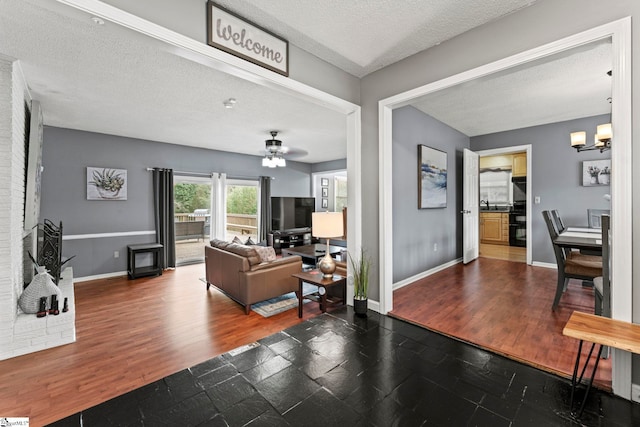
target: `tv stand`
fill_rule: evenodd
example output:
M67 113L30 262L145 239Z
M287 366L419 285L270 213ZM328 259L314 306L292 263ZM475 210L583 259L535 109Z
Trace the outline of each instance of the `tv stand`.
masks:
M310 229L297 229L293 230L286 230L269 233L267 239L268 245L273 247L276 253L280 254L282 248L288 248L312 244L314 242L312 236Z

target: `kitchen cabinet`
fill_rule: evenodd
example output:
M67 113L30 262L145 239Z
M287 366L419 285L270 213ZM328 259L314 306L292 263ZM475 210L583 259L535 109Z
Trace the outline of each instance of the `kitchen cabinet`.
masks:
M526 153L518 153L513 155L512 160L512 177L525 177L527 174L527 164Z
M495 168L508 169L512 167L512 156L509 154L505 155L499 155L480 157L479 165L481 169L486 168Z
M505 245L509 245L509 213L503 212L480 212L480 237L481 243L485 243Z

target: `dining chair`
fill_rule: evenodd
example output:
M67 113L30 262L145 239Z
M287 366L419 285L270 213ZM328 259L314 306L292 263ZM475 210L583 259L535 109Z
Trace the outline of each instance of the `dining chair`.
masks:
M610 318L611 316L611 299L610 266L610 216L605 214L601 216L602 234L602 276L594 278L594 288L596 292L596 299L595 314Z
M588 226L591 228L601 228L601 219L602 215L609 215L611 210L605 209L587 209L588 221Z
M544 210L542 214L548 229L556 260L558 274L556 291L552 307L552 311L556 309L563 294L566 290L570 279L577 279L585 281L593 282L594 278L602 276L602 256L586 255L582 254L578 251L565 250L554 242L559 235L550 211Z
M566 230L566 228L559 214L558 210L552 210L551 212L558 234L560 234Z

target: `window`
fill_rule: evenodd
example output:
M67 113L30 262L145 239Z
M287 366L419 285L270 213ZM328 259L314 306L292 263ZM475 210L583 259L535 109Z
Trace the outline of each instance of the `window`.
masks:
M211 180L207 178L191 177L174 175L174 208L176 265L182 265L204 261L204 246L209 237L211 224L210 208L211 204Z
M226 215L226 240L230 241L237 236L244 244L250 237L253 242L258 243L259 191L259 182L254 180L231 180L227 180L226 191L226 202L227 206Z
M492 204L508 204L512 203L511 171L499 170L489 170L480 172L480 180L479 195L481 200L490 202Z
M334 204L336 212L342 212L343 208L347 206L347 176L337 176L334 178L335 198L335 204Z

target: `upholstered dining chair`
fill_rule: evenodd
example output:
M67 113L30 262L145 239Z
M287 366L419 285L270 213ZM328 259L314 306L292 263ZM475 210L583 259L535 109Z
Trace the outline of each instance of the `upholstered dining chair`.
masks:
M578 251L565 250L555 243L558 233L551 212L546 210L541 213L547 226L557 264L558 277L556 291L552 307L552 311L556 309L563 294L566 291L569 279L578 279L592 282L595 277L602 276L602 256L586 255L582 254Z
M611 318L611 306L610 261L610 216L605 214L601 216L602 244L602 276L595 278L593 282L596 293L596 297L595 314Z

